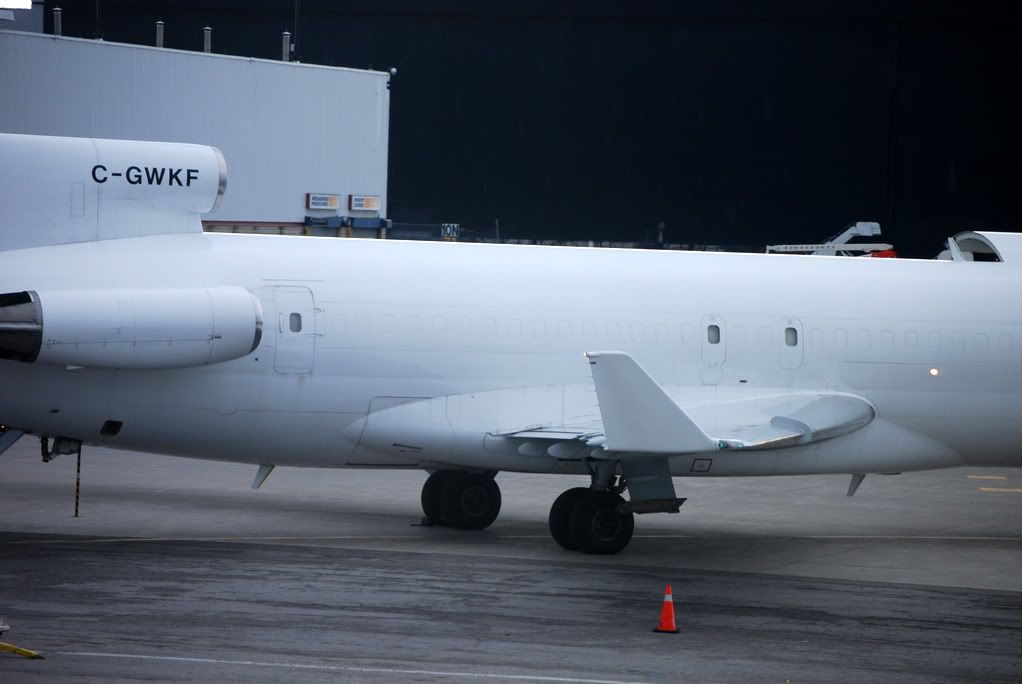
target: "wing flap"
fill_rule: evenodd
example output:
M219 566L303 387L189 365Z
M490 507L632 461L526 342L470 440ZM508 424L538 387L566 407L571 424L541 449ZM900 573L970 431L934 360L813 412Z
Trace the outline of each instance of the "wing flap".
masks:
M723 403L713 407L718 428L713 433L724 448L773 449L789 447L824 441L858 430L871 422L875 417L875 410L869 402L858 396L839 393L790 393Z

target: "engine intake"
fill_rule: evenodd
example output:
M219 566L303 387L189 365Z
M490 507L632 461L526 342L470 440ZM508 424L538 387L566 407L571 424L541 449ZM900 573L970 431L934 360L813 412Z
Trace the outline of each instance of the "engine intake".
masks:
M42 337L42 314L36 294L30 291L0 294L0 358L34 363L40 350Z
M168 369L202 366L237 359L254 351L260 342L262 331L262 311L259 299L242 287L222 287L138 290L24 291L0 295L0 358L31 363L119 369Z

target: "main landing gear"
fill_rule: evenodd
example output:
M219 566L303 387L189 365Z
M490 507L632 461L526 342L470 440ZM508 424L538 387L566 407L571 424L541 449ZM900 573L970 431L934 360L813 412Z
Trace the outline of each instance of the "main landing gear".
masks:
M461 529L481 530L491 525L498 516L501 505L501 492L494 478L495 473L476 473L461 471L439 470L430 475L423 487L421 497L422 508L428 521L433 525L446 526Z
M628 546L634 531L634 516L632 511L677 510L678 503L672 498L673 509L645 506L639 509L635 500L626 503L621 494L626 487L623 477L613 473L616 464L607 463L593 472L593 484L589 487L579 487L566 490L554 502L549 513L549 528L554 540L565 549L591 554L616 554ZM494 473L441 470L431 473L423 487L421 497L422 507L429 524L461 529L480 530L489 527L499 515L502 494L494 479ZM659 501L641 501L646 504L659 504Z
M634 533L634 515L630 512L619 512L625 501L619 493L625 488L621 485L604 489L577 487L563 492L552 505L549 516L549 528L554 540L565 549L591 554L615 554L626 547Z

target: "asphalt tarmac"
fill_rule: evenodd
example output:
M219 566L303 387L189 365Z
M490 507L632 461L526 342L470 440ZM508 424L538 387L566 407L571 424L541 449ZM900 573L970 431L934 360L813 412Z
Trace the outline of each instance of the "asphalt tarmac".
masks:
M505 509L491 529L474 533L419 526L421 472L277 470L259 492L248 489L255 468L87 448L83 459L81 517L73 519L75 458L40 464L37 443L24 439L0 458L0 614L12 628L0 640L43 652L45 661L0 652L0 682L441 682L1019 682L1022 668L1022 471L967 469L867 478L855 498L844 497L844 477L677 480L679 494L690 497L679 515L640 516L631 546L618 557L590 557L563 551L546 534L549 502L577 479L500 474ZM672 583L680 634L654 634L665 585Z

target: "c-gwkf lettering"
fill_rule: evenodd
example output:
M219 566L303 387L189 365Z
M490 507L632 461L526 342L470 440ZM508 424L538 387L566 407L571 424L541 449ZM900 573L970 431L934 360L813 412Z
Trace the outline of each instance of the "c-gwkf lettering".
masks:
M92 169L91 175L94 181L101 184L106 182L113 177L123 177L129 184L136 185L143 184L161 186L166 181L166 186L190 187L193 181L198 181L198 170L166 167L130 166L126 168L124 172L109 172L106 166L97 163Z

